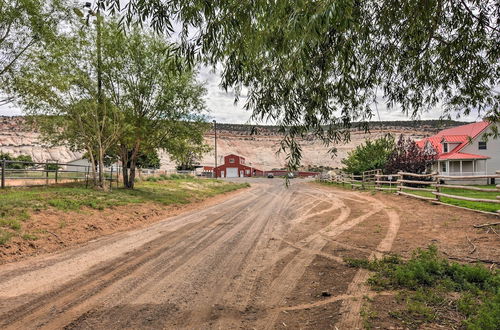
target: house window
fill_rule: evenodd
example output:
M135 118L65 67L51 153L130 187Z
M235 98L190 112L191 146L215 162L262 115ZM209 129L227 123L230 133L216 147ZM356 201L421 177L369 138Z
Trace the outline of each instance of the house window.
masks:
M250 174L250 170L248 169L246 169L246 174Z
M448 152L448 143L444 143L443 146L443 152L446 152L444 153Z
M483 141L479 141L478 144L478 149L481 150L487 150L487 142Z
M232 157L230 160L229 158L229 163L235 163L235 161Z
M443 162L441 166L441 171L443 172L447 172L446 169L447 169L446 162Z
M240 158L240 164L245 164L245 160L242 158Z

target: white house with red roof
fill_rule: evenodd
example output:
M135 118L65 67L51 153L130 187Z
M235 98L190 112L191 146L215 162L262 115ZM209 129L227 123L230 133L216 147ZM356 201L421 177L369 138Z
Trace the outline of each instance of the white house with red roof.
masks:
M434 170L442 175L456 176L465 175L463 176L493 174L500 169L500 139L495 139L491 137L484 139L484 135L488 132L491 125L498 125L486 121L482 121L443 130L437 134L419 141L416 143L422 148L432 148L438 155Z

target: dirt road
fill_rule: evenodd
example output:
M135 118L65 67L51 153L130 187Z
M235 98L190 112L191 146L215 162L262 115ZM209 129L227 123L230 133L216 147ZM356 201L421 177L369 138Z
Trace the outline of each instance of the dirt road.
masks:
M365 271L347 267L342 261L344 257L372 257L391 250L400 226L398 212L374 196L345 190L333 190L297 180L287 190L280 179L253 180L251 188L217 205L164 220L144 229L108 236L88 243L81 247L44 257L0 266L0 328L14 329L29 328L85 328L89 329L154 328L220 329L239 328L273 329L278 328L335 328L342 329L361 328L360 311L363 299L369 290L363 285L368 275Z

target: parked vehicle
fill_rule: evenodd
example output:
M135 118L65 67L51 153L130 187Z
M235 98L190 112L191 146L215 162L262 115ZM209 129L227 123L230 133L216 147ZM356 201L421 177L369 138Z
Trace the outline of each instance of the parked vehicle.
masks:
M274 178L274 177L273 173L268 173L267 176L267 178Z

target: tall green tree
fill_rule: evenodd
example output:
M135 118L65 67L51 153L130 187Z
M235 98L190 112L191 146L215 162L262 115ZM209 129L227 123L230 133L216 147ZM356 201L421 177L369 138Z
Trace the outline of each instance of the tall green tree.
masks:
M344 170L348 173L356 174L358 175L365 171L380 169L385 169L388 158L393 152L395 145L394 139L391 135L379 138L373 141L369 140L358 146L353 150L349 152L347 157L340 162L345 166Z
M206 89L196 81L196 71L186 63L185 59L176 52L175 46L158 36L136 28L130 30L124 33L118 24L110 23L103 30L103 73L104 89L110 100L120 111L123 116L121 122L122 132L118 141L119 154L123 167L123 181L126 188L134 188L137 163L140 154L153 152L160 149L167 151L174 150L174 143L189 143L202 144L205 104L202 98Z
M83 151L87 153L92 164L98 164L97 168L91 167L96 187L105 189L104 165L106 153L116 144L122 130L120 123L123 115L109 98L104 97L100 100L97 81L98 71L96 52L96 42L95 23L83 27L78 21L67 27L66 32L53 42L34 47L26 56L24 65L14 77L11 83L11 93L27 115L31 116L46 141L53 144L63 144L74 150Z
M149 23L157 30L172 35L176 26L181 26L180 37L185 51L191 58L202 57L207 64L222 66L222 86L227 89L232 88L238 93L244 85L249 91L245 107L252 111L255 119L270 119L282 126L286 135L281 148L290 154L289 167L296 167L300 158L300 146L295 138L313 134L327 143L349 139L350 123L355 120L368 121L373 115L373 103L379 96L391 108L399 108L408 115L415 116L435 106L443 106L443 115L477 113L500 118L500 95L497 90L500 74L500 47L499 36L500 6L498 0L336 0L220 1L186 0L159 1L131 0L121 9L119 0L109 0L115 10L124 9L129 21L138 20Z
M174 138L170 140L168 146L165 146L172 160L177 164L177 169L182 170L187 170L192 171L206 153L212 150L212 148L204 142L203 133L207 132L211 127L207 124L195 123L197 124L190 123L191 127L184 125L183 130Z

